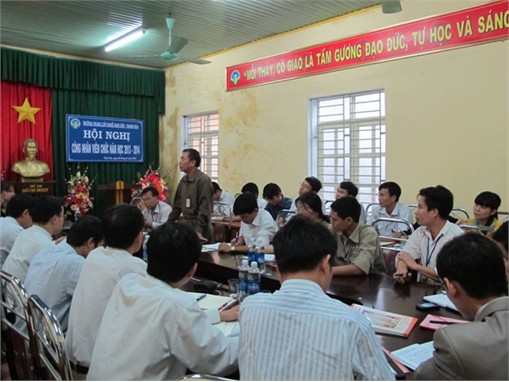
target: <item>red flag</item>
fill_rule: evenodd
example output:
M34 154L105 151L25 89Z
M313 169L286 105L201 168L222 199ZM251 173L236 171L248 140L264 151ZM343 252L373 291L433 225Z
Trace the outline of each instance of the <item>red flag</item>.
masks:
M52 105L51 90L25 84L1 81L1 100L0 153L1 170L7 180L18 181L17 175L11 172L11 167L15 162L25 158L22 150L23 142L29 138L36 139L38 146L38 152L37 159L47 163L51 172L45 175L44 180L53 180L53 153L51 131Z

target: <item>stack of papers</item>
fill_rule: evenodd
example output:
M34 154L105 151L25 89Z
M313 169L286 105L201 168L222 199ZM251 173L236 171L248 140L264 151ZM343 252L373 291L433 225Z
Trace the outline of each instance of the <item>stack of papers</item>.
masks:
M453 310L460 312L457 308L448 297L447 295L443 293L438 293L440 294L425 296L424 295L423 300L433 303L436 305Z
M202 252L209 252L218 251L220 243L214 243L212 244L203 244L202 247Z
M431 341L421 344L414 344L392 352L393 357L404 365L413 370L414 370L423 362L433 357L433 341Z

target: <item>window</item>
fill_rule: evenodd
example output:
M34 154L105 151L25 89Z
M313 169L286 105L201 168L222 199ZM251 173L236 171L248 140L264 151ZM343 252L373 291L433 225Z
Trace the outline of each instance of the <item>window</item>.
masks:
M212 181L218 181L219 176L218 172L219 168L219 148L218 144L219 136L219 116L217 112L212 113L202 114L184 117L184 132L183 136L184 140L183 145L184 148L193 148L199 151L202 159L200 169L210 177Z
M350 180L359 187L358 201L366 205L377 201L378 186L385 180L385 148L386 144L385 113L385 99L383 90L344 95L311 100L311 117L310 121L311 145L311 172L317 176L323 183L322 194L323 200L335 200L335 191L340 182L344 180Z

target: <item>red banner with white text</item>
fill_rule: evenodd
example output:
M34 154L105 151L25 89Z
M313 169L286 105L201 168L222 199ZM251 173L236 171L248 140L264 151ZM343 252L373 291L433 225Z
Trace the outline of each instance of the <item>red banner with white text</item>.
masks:
M50 172L44 176L44 180L53 180L53 152L51 131L52 105L51 90L21 83L2 81L0 86L1 92L1 101L0 150L1 169L4 179L11 181L18 181L18 175L11 172L12 165L17 161L25 158L22 149L24 141L29 138L37 140L38 150L37 159L48 164Z
M226 87L228 91L274 82L349 68L369 64L483 43L507 39L509 35L509 0L504 0L450 13L423 19L340 40L317 45L291 52L232 66L226 69Z

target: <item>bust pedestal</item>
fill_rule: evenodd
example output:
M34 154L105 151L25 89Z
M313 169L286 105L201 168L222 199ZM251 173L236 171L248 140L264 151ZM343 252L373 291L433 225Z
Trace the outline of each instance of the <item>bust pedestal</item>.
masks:
M14 185L16 193L21 193L30 194L34 196L45 195L54 195L54 189L55 181L39 182L31 181L26 182L19 182Z

